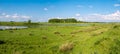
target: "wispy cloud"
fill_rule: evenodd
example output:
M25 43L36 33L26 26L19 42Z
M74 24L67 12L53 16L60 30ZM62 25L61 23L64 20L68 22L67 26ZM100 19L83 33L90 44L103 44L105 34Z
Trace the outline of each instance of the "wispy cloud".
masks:
M80 15L80 13L75 14L76 17L79 17Z
M115 7L119 7L120 5L120 4L114 4Z
M16 13L11 15L4 13L3 12L0 16L0 18L23 18L27 19L28 17L28 19L32 17L30 16L23 15L19 15Z
M15 18L19 18L20 16L19 17L17 13L15 14L14 14L10 17Z
M8 15L4 15L6 16L3 16L3 18L10 18L12 16Z
M45 11L49 10L47 9L49 8L44 8Z
M76 7L80 8L85 6L81 5L77 5Z
M85 7L89 8L93 8L93 6L91 5L88 6L80 5L75 6L79 8Z
M2 13L2 15L5 15L7 13Z

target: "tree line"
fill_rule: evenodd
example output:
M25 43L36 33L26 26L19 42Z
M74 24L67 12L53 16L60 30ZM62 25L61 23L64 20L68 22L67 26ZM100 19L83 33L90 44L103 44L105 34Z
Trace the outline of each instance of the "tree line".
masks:
M74 18L61 19L53 18L54 19L49 19L48 22L51 23L77 23L77 20Z

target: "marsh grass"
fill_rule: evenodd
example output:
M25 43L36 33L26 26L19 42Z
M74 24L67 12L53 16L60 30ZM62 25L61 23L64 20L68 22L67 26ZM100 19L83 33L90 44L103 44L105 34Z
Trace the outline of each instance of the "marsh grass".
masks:
M1 31L0 32L0 41L6 43L1 43L0 46L0 54L120 54L120 36L120 30L118 24L107 24L95 23L91 23L91 24L92 25L89 26L58 26L59 24L57 26L53 24L43 26L32 28L23 29L17 30L13 30L12 29L13 33L10 32L8 32L12 30L7 30ZM94 24L94 26L93 27L92 24ZM90 24L90 23L88 23L86 24ZM116 25L118 26L115 26Z

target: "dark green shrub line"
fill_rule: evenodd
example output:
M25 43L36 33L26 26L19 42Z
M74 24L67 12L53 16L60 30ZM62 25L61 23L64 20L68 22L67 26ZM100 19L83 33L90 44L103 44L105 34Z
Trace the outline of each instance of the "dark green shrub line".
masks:
M47 22L52 23L76 23L77 21L77 20L73 18L63 19L59 19L55 18L53 19L49 19L49 21Z

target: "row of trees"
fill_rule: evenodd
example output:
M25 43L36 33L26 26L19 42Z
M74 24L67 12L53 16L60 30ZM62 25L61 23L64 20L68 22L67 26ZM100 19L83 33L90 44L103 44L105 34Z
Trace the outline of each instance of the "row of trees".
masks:
M74 18L63 19L59 19L55 18L53 19L49 19L49 21L47 22L52 23L76 23L78 21Z

